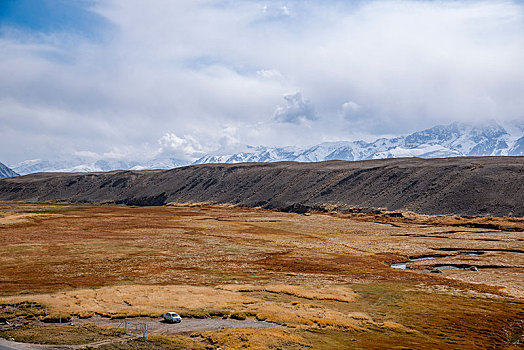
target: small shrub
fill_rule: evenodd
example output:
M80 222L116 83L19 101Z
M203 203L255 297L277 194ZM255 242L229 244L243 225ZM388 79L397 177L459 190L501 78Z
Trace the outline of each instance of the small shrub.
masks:
M66 323L71 321L71 316L68 314L52 314L54 315L49 315L43 318L42 317L42 322L47 323L58 323L63 322L61 323Z
M242 312L235 312L230 315L230 318L240 320L246 320L247 316L246 313Z
M229 311L221 310L212 310L208 312L211 317L228 317L230 313Z
M267 316L258 314L255 315L256 320L260 321L264 321L267 320Z

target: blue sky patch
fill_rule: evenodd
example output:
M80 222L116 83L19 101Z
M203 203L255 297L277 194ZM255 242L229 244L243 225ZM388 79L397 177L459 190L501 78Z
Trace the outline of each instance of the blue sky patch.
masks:
M90 10L95 2L88 0L0 0L0 28L4 29L9 28L14 28L18 30L49 34L49 33L64 32L75 35L79 35L93 39L100 39L103 31L108 27L109 23L101 16Z

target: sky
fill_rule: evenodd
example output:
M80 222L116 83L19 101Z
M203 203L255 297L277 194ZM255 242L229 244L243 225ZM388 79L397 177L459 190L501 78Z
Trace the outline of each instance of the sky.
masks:
M167 156L189 161L214 150L233 151L243 144L273 146L305 146L327 141L365 139L405 134L441 123L524 120L524 1L485 1L348 1L326 0L266 1L250 0L0 0L0 163L13 164L29 159L50 159L71 155L133 159Z

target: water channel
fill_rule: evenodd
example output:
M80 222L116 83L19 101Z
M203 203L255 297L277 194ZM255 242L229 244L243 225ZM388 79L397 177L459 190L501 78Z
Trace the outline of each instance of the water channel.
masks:
M431 260L441 258L457 256L469 256L482 255L485 253L482 251L463 251L457 250L456 253L458 254L439 255L423 256L411 258L406 262L390 264L392 268L405 270L408 269L413 269L409 267L408 268L407 264L412 262L426 260ZM455 265L438 265L433 268L439 270L462 269L469 269L473 266L464 264L457 264Z

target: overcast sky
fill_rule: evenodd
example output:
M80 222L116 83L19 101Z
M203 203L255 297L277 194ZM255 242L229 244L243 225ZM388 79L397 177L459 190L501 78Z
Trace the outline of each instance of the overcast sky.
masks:
M65 0L0 0L0 162L14 164L22 160L38 158L49 159L66 154L92 154L128 158L149 157L160 154L188 160L218 148L234 149L239 144L277 146L294 145L301 146L335 140L371 139L383 135L397 135L453 121L524 120L524 4L520 1L310 1L130 0L79 1Z

